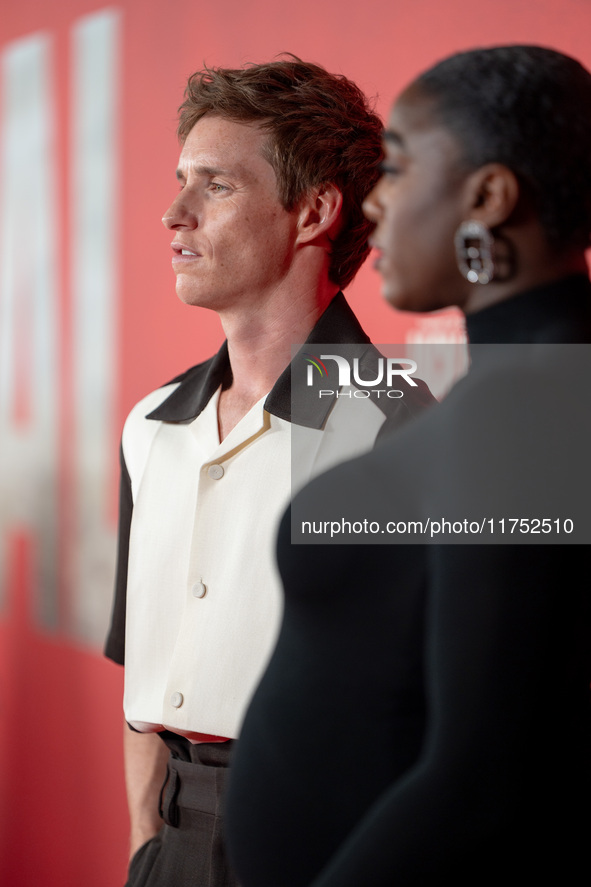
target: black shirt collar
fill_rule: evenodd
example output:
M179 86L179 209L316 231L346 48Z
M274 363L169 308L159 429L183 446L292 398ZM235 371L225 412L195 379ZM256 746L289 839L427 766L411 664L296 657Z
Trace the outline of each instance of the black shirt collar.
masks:
M591 341L591 283L585 275L574 275L555 282L529 290L521 294L490 306L466 317L467 338L471 344L485 344L514 343L518 344L541 343L555 344L564 343L585 343Z
M191 422L202 412L220 385L231 382L231 370L228 354L227 342L224 342L218 353L207 361L192 368L167 384L179 383L177 387L161 405L145 417L148 419L179 423ZM312 330L303 348L316 344L369 344L369 339L345 299L341 291L333 299ZM265 410L283 420L291 421L291 363L281 375L269 393L265 402ZM309 399L302 416L298 407L298 423L313 428L322 428L336 396L331 398Z

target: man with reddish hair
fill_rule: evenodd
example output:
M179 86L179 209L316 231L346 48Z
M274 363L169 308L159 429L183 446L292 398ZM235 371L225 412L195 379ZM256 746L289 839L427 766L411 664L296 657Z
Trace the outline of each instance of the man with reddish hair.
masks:
M340 292L351 280L369 252L367 239L372 227L363 216L361 203L379 176L382 125L355 83L292 57L239 69L206 69L191 76L180 111L179 136L182 147L177 172L179 190L162 221L171 234L177 295L187 304L217 311L227 339L217 355L147 396L132 410L123 431L119 558L113 620L105 652L125 667L125 759L131 826L129 885L234 885L223 851L220 801L232 747L247 704L275 641L281 604L273 553L276 524L291 495L290 458L292 421L302 427L306 468L302 480L374 444L377 436L396 427L431 399L424 385L411 389L403 400L352 399L351 390L310 402L296 420L291 410L291 343L359 343L363 361L375 353ZM336 435L355 403L355 435Z

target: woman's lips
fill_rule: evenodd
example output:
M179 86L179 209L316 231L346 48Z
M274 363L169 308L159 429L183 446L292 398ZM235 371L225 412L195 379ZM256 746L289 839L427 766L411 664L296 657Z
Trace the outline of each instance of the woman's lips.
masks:
M378 270L383 258L383 253L380 247L376 244L369 241L374 253L373 267Z

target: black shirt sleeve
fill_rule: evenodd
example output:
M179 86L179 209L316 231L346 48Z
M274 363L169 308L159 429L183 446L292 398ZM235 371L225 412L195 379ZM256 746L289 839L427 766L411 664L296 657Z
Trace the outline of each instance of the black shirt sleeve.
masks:
M123 665L125 648L126 597L130 530L133 508L133 503L130 476L126 465L122 447L120 451L121 474L120 481L118 551L114 597L110 629L107 638L105 648L105 655L117 663Z

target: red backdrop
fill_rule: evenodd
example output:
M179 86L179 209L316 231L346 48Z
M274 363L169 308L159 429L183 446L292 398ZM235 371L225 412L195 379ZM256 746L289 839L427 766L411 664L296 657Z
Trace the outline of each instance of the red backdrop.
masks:
M120 743L122 674L99 653L109 613L115 540L118 437L127 411L141 395L214 351L222 338L216 315L187 308L176 300L170 262L169 239L159 222L175 191L175 114L187 76L203 63L235 66L289 51L354 78L386 114L391 97L421 69L457 49L502 42L538 42L570 52L591 67L591 5L583 0L449 0L444 4L431 0L303 0L291 5L265 0L219 0L215 5L186 0L126 0L107 8L85 0L4 4L0 25L0 578L0 883L14 887L115 886L124 882L127 831ZM378 278L368 263L348 293L366 329L378 343L438 337L455 342L462 333L456 317L418 319L393 313L380 302Z

